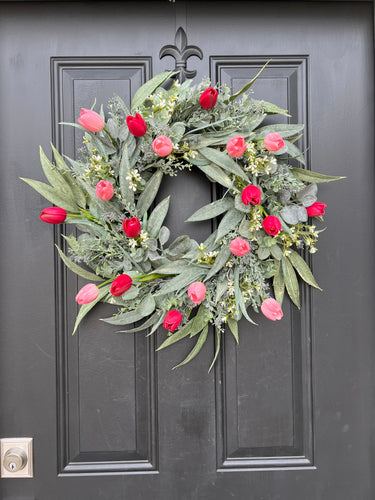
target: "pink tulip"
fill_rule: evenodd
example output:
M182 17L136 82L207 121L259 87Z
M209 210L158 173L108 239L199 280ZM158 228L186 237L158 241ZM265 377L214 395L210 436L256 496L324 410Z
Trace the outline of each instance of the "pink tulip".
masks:
M103 200L108 201L113 197L114 193L114 188L111 182L102 180L97 183L96 188L96 194L99 198Z
M226 148L229 155L229 156L237 158L242 156L246 149L247 145L247 144L242 136L235 136L227 142L227 144Z
M152 143L152 148L157 155L161 157L164 157L168 155L172 152L173 148L173 144L171 140L167 137L165 136L158 136Z
M87 130L91 132L98 132L103 129L105 124L101 116L94 111L83 108L81 110L80 118L76 121L83 127Z
M281 308L279 304L275 299L271 298L267 298L262 302L261 306L261 310L264 315L269 319L273 321L279 320L283 317L283 313Z
M195 304L199 304L205 298L206 290L206 286L201 282L193 282L189 287L187 292L189 297Z
M270 133L265 136L264 141L264 145L267 150L272 152L277 151L281 149L285 146L285 144L280 134L278 133Z
M231 241L230 245L230 249L233 254L238 256L242 256L245 255L250 252L250 246L248 242L239 237L238 237Z
M92 302L98 297L99 293L99 289L95 284L89 283L82 288L80 289L75 298L76 302L81 305L83 304L87 304Z
M59 224L65 221L67 214L66 210L59 207L50 207L43 209L40 215L40 220L52 224Z

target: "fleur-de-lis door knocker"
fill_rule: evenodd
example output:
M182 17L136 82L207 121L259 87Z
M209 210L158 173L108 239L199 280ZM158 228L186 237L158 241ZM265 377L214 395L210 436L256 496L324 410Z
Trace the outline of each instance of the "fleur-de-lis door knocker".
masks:
M175 70L179 72L179 78L180 82L184 82L188 78L192 78L196 76L197 70L187 70L187 59L195 55L201 59L203 58L203 53L201 49L194 45L187 45L187 37L186 33L182 27L179 27L175 36L175 45L166 45L161 48L159 55L160 59L166 56L172 56L175 60Z

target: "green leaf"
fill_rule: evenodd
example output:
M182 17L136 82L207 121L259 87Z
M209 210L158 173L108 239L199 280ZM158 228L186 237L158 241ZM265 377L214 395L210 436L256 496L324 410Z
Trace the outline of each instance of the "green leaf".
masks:
M64 263L71 271L87 280L92 281L102 281L104 280L100 277L82 268L71 260L70 258L66 256L60 248L55 244L60 256Z
M280 134L284 138L292 137L300 132L304 128L304 124L271 124L273 125L268 125L256 130L255 135L252 139L263 139L267 134L276 132Z
M265 64L256 75L256 76L249 81L241 90L231 96L230 95L229 101L232 101L240 95L250 89L251 87L264 70L266 67L271 61L272 60L270 60L265 63Z
M59 192L55 189L47 184L35 180L24 178L20 178L34 189L45 198L52 203L59 207L64 209L69 212L75 213L79 213L79 209L72 199Z
M98 297L92 302L91 303L82 305L76 318L76 320L73 331L73 335L74 335L79 325L82 320L92 308L108 294L111 286L111 284L108 284L101 288Z
M209 368L208 373L210 372L214 365L216 361L220 350L221 344L221 330L220 328L216 328L216 347L214 357L212 362Z
M181 139L183 136L185 132L185 124L182 122L174 122L170 129L171 131L171 136L173 140L174 143L178 143Z
M129 161L128 150L127 145L124 145L120 164L119 171L119 180L121 196L124 198L127 203L132 204L134 203L134 193L129 187L129 182L126 178L130 172L131 169Z
M281 262L285 285L288 293L293 303L300 309L299 288L297 277L292 265L287 258L283 258Z
M189 285L193 282L198 280L205 274L205 270L200 267L192 266L185 270L180 274L171 279L164 284L158 292L153 295L158 296L163 295L183 289Z
M276 245L271 246L269 249L272 256L277 260L281 260L283 256L283 252L279 245L276 244Z
M305 282L314 287L320 290L322 290L317 283L309 267L303 258L294 250L290 249L289 251L291 252L288 256L289 260L300 276Z
M266 247L259 247L257 251L257 254L260 260L263 260L267 259L270 255L270 248Z
M215 217L225 212L229 209L233 207L233 198L225 198L218 200L204 206L198 210L184 222L193 222L207 220Z
M218 281L216 285L216 290L215 303L217 304L220 300L228 288L228 284L226 280L222 281Z
M191 320L179 330L171 335L167 337L167 338L156 350L158 351L175 343L180 340L181 340L189 335L190 335L190 330L193 324L193 320Z
M172 368L175 369L186 364L192 360L199 353L205 342L207 338L208 330L208 324L202 331L194 347L185 359L180 363L174 367Z
M242 199L241 194L237 194L235 197L234 207L239 211L245 213L249 213L253 207L251 204L247 205L245 205L242 201Z
M131 105L131 110L132 112L137 108L142 105L147 98L151 94L159 87L170 78L179 72L173 71L168 71L159 74L149 80L138 89L133 98Z
M284 279L281 262L278 262L277 269L276 273L273 278L273 286L275 298L280 305L281 306L282 306L284 294L285 286Z
M237 209L233 208L226 213L222 219L218 227L217 231L216 242L218 241L231 231L235 229L242 219L243 217L243 213L239 212Z
M125 325L132 324L142 319L152 313L155 309L155 302L154 298L149 294L137 307L135 310L129 312L121 313L116 316L111 317L107 318L103 318L100 320L109 324L114 325Z
M168 227L164 226L163 225L160 229L158 237L161 245L164 245L169 239L170 235L170 231Z
M227 172L229 172L237 176L242 179L247 183L249 183L248 177L239 165L229 156L224 152L219 151L218 149L208 148L202 148L199 150L202 155L210 161L223 169Z
M209 165L196 165L201 171L205 173L208 178L212 179L213 182L216 182L229 189L232 185L232 181L231 180L220 167L217 166L212 164L207 164Z
M245 318L251 323L255 325L257 324L249 317L249 316L246 309L239 283L239 268L237 265L234 272L234 287L235 297L236 307L237 311L240 310Z
M266 114L279 114L288 117L292 115L288 114L288 110L283 109L272 103L262 100L252 100L256 103L264 106L264 110Z
M141 194L138 200L137 207L138 216L142 217L152 204L158 192L161 182L163 176L163 172L161 170L157 170L152 176L146 185L144 190Z
M208 280L223 268L228 260L229 256L230 258L231 253L229 245L224 245L221 249L215 260L215 261L211 269L207 275L204 281Z
M164 274L168 275L179 274L186 270L190 265L187 261L183 260L176 260L176 261L163 265L153 270L150 274Z
M303 165L307 164L306 163L303 154L299 148L296 145L289 141L285 140L284 142L286 146L286 150L285 152L298 161Z
M140 304L136 307L135 311L145 317L149 315L154 311L156 306L155 301L152 295L151 294L146 296Z
M57 169L49 160L46 156L41 146L40 147L40 160L43 171L47 179L52 186L54 188L58 191L62 192L64 195L73 200L73 194L68 184L61 173Z
M230 330L234 337L237 344L239 343L238 323L235 319L232 318L228 318L227 323Z
M151 214L147 223L147 228L148 234L152 237L156 238L158 235L161 227L167 214L169 208L170 200L170 195L157 205Z
M240 235L241 236L245 238L249 239L253 236L250 230L250 222L248 218L246 217L244 217L240 223L238 231Z
M296 167L292 167L291 170L295 177L305 182L314 183L323 183L330 182L347 178L340 176L330 176L308 170L303 169Z
M79 207L86 208L86 198L85 194L82 189L81 189L72 175L70 170L60 154L51 142L51 145L53 152L56 164L63 173L64 178L68 183L73 194L74 199Z
M160 311L156 312L141 325L137 327L135 327L131 329L118 331L117 333L133 333L145 330L150 327L154 325L160 318L162 313Z

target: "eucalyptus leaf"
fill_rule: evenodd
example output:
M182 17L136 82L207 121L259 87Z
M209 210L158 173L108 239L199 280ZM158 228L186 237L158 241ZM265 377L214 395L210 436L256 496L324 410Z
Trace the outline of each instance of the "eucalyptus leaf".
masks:
M309 207L310 206L316 201L317 201L317 194L318 188L316 182L305 187L301 190L296 193L297 198L305 207Z
M330 176L307 170L296 167L291 167L291 170L295 177L303 181L311 183L323 183L330 182L347 178L340 176Z
M170 196L169 196L158 204L152 212L148 220L147 225L147 230L149 235L154 238L158 236L160 229L163 223L168 211L170 202Z
M178 143L181 139L183 136L185 132L185 124L182 122L174 122L170 129L171 131L171 139L172 137L174 143Z
M289 296L294 304L300 309L299 286L296 274L291 263L287 258L283 258L281 262L285 285Z
M238 323L235 319L231 318L228 318L227 323L230 330L234 337L237 344L239 343L239 336L238 327Z
M299 220L299 207L296 205L288 205L283 208L280 213L284 221L289 224L293 225L298 224Z
M290 254L287 256L290 262L297 271L300 276L305 282L314 287L320 290L322 290L317 283L308 265L302 257L294 250L290 249Z
M152 204L158 192L161 182L163 176L163 172L161 170L157 170L152 176L146 185L144 190L141 194L138 200L137 207L137 212L140 217L143 217L144 214L149 208Z
M249 179L247 175L237 163L229 156L225 153L215 149L207 147L208 148L202 148L199 150L202 155L217 166L222 168L227 172L231 173L237 176L243 180L247 183L249 183Z
M252 234L250 230L250 223L246 216L244 217L240 223L238 231L240 235L241 236L245 238L250 239L252 236Z
M236 229L237 225L239 224L243 217L243 213L240 212L234 208L226 213L220 223L218 227L217 232L216 241L218 241L231 231Z
M67 257L61 249L55 244L56 247L60 256L60 257L66 266L73 272L79 276L90 281L103 281L103 279L95 274L84 269L75 263L68 257Z
M283 256L283 252L279 245L277 244L274 245L269 248L271 255L277 260L281 260Z
M257 254L260 260L263 260L267 259L270 255L270 248L264 247L259 247L257 251Z
M215 261L211 269L207 275L204 281L208 280L223 268L231 255L231 251L229 245L224 245L221 249L219 253L216 257Z
M142 105L145 100L159 87L170 78L174 75L178 73L174 71L167 71L157 75L149 80L138 89L133 98L131 105L131 110L133 113L135 109Z
M229 209L233 207L233 199L229 198L225 198L218 200L204 206L198 210L184 222L193 222L211 219L225 212Z
M186 364L196 357L196 356L200 351L204 344L207 338L208 330L208 324L202 331L194 347L185 359L180 363L174 367L172 368L175 369Z

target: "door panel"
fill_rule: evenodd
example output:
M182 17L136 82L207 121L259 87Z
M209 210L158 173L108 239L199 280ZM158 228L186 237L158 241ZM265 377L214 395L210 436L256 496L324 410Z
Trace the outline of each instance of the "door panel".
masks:
M269 500L372 500L375 490L370 473L372 419L374 412L372 384L373 326L373 258L374 226L368 215L373 212L373 2L164 2L0 2L1 107L4 126L0 138L2 183L1 305L0 366L1 406L0 437L33 436L35 449L35 479L1 481L0 497L8 500L158 499L169 500L246 498ZM310 169L331 175L347 175L347 180L319 186L320 200L329 203L318 253L311 259L322 293L302 288L302 313L286 303L284 320L276 325L257 316L258 328L241 322L239 349L228 335L214 371L206 374L214 353L214 332L197 358L183 369L171 370L192 348L186 341L156 353L155 349L165 337L163 329L151 338L144 332L122 335L98 319L112 314L112 307L103 305L86 318L75 337L71 336L77 310L74 295L82 283L60 264L52 243L63 245L61 232L39 222L38 215L47 202L18 180L19 176L43 180L38 158L38 144L49 152L49 139L67 156L79 155L81 136L77 130L59 125L59 121L75 121L81 107L91 107L95 99L104 104L116 92L128 103L139 85L153 75L175 66L172 57L159 60L160 47L173 43L177 27L184 27L189 42L203 51L203 58L190 57L186 68L197 70L196 81L209 76L213 83L232 85L235 91L254 76L267 59L273 59L254 86L254 96L290 110L291 122L307 124L302 143ZM187 224L183 221L198 208L216 197L216 191L203 176L193 171L165 181L160 195L173 194L167 224L175 235L188 233L201 242L211 229L209 224Z

